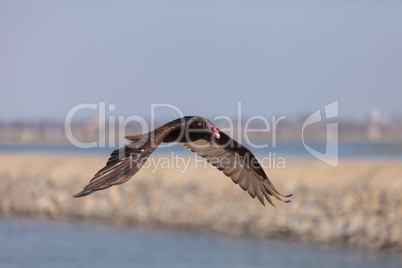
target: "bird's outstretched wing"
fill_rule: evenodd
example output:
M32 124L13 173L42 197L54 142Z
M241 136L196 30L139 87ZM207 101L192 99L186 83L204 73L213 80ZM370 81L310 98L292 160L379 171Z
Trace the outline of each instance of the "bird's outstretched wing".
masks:
M265 205L265 199L274 206L271 197L275 197L279 200L283 201L281 197L290 197L291 195L284 196L277 191L266 175L255 156L248 149L237 142L224 133L217 130L214 125L211 131L202 130L197 132L185 132L186 135L181 135L184 125L187 121L191 122L192 117L185 117L183 122L182 118L173 121L153 131L143 135L133 136L128 136L127 139L133 142L113 152L104 167L96 173L90 182L82 191L74 196L79 197L87 195L99 190L105 189L125 182L138 172L148 158L161 142L179 142L192 151L205 158L210 163L232 179L237 184L244 190L248 192L253 198L257 197L262 204Z
M80 197L88 195L96 191L108 188L114 185L122 184L128 180L139 171L148 158L157 147L158 146L151 146L149 135L145 134L145 135L136 137L135 141L118 149L113 151L105 166L94 175L90 182L81 192L77 193L74 197Z
M190 142L181 142L181 144L190 150L205 158L209 163L221 171L227 176L231 178L234 183L238 184L241 188L249 193L253 198L257 197L260 202L265 206L265 199L272 205L274 205L271 199L272 195L279 200L283 201L281 197L290 197L291 195L284 196L278 192L266 175L255 156L245 147L221 131L219 131L220 139L216 139L209 135L197 140Z

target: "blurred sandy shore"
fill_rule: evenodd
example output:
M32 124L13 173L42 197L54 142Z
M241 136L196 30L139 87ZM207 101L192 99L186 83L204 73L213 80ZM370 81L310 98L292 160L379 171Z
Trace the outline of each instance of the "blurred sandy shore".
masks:
M154 172L154 165L142 170L125 184L105 190L83 198L72 198L73 194L79 192L89 181L95 172L105 164L107 156L62 154L0 154L0 215L7 216L41 217L45 216L62 220L99 220L114 224L144 226L153 228L190 229L237 235L247 235L260 238L273 238L315 242L345 244L363 248L376 249L383 249L402 252L402 160L342 160L336 169L316 160L286 159L286 168L266 169L268 176L280 192L284 194L293 193L292 202L288 204L276 202L278 209L268 206L264 207L213 167L198 164L196 169L194 159L187 170L165 165Z

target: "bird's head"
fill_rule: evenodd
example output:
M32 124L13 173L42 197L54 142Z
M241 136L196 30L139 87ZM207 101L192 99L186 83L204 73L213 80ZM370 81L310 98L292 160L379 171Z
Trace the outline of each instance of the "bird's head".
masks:
M189 123L189 129L201 129L206 131L216 138L217 139L221 138L220 137L220 135L218 129L207 119L203 117L198 116L195 116L191 117L188 123Z

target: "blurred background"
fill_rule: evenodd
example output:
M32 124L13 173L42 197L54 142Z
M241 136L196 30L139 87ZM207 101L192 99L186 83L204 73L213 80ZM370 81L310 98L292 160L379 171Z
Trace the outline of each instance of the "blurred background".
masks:
M254 1L0 1L0 266L9 267L135 266L142 267L168 266L223 267L264 267L271 263L278 267L322 265L365 267L400 267L402 263L402 196L402 111L400 103L402 96L402 22L400 1ZM281 192L294 194L292 203L275 208L262 206L213 168L193 165L185 172L171 164L153 173L153 168L143 170L126 184L80 199L72 199L104 164L110 152L121 143L124 134L140 134L143 130L138 120L127 120L132 116L142 117L150 128L152 122L159 126L180 116L179 111L185 115L203 115L224 129L229 126L222 116L230 118L236 128L244 128L246 121L254 116L267 117L271 128L268 132L263 120L253 120L251 127L265 131L250 134L249 138L256 143L267 143L269 147L256 150L256 156L270 158L266 173ZM338 123L339 159L339 166L332 167L311 156L304 146L302 135L309 146L322 153L326 151L327 123ZM337 118L316 123L303 130L304 121L318 109L325 119L325 105L338 101ZM170 159L176 153L195 163L197 158L179 146L158 150L154 157ZM97 146L88 149L76 148L66 136L67 120L75 138L82 142L98 142ZM77 105L93 105L72 114ZM244 143L244 138L235 131L232 135ZM273 120L283 118L273 131Z

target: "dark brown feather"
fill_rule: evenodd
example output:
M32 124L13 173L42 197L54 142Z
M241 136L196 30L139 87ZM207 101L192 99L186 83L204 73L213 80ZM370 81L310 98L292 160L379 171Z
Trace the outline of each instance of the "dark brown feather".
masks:
M281 197L290 197L291 195L283 196L285 195L280 194L270 181L255 157L248 149L224 133L219 130L220 139L216 139L210 135L206 135L201 137L193 138L193 141L182 141L181 143L191 151L194 152L203 157L209 162L216 161L216 157L221 162L230 162L230 164L223 167L219 164L215 163L211 164L221 170L227 176L231 177L232 181L240 186L243 190L248 192L252 198L258 197L259 201L265 206L263 195L269 203L273 205L270 195L276 197L278 200L283 201Z

